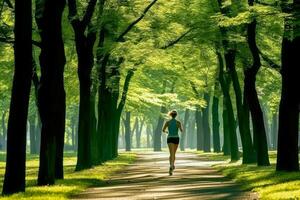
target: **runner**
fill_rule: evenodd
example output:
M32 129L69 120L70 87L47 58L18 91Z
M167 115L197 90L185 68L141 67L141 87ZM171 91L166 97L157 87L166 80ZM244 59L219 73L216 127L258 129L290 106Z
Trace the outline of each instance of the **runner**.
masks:
M167 121L166 122L163 127L163 129L162 131L168 134L167 141L167 142L169 149L170 154L169 158L170 166L169 170L169 174L172 175L175 168L175 156L178 146L180 138L179 139L178 129L180 129L181 133L183 132L183 128L181 122L177 120L176 121L177 111L175 110L173 110L169 112L171 119ZM168 131L165 130L168 128Z

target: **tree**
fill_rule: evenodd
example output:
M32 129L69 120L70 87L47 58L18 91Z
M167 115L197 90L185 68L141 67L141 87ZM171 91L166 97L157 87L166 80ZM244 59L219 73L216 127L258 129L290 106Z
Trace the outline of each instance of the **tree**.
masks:
M54 184L56 178L63 178L63 152L64 144L65 122L65 111L66 107L65 103L64 76L65 54L64 49L64 45L62 37L62 29L61 25L63 12L65 5L65 1L57 0L47 0L45 1L38 1L36 5L36 21L40 31L41 43L40 63L41 67L41 75L38 96L39 110L42 124L41 137L40 164L38 178L38 185L43 185Z
M230 152L232 162L233 161L235 161L239 159L238 149L237 138L235 130L235 122L232 104L229 91L230 82L230 78L229 75L224 73L224 63L222 55L218 50L216 50L217 58L218 56L219 66L219 80L223 94L223 117L224 141L223 150L225 155L229 153ZM230 57L230 53L226 55ZM227 60L228 62L228 57Z
M126 111L125 116L124 122L125 130L125 147L126 151L131 151L131 125L130 127L131 119L131 113L130 111Z
M32 71L32 8L32 4L31 0L15 1L15 31L14 29L15 37L14 47L15 59L15 68L9 116L7 134L7 155L5 175L3 187L3 194L10 194L18 192L25 191L25 172L26 150L26 130L28 110L31 83Z
M180 140L180 150L183 151L185 150L186 142L187 135L186 135L188 131L187 129L187 125L189 120L190 112L187 108L185 111L184 119L183 124L184 133L183 131L182 136Z
M258 48L256 42L256 28L257 22L255 18L247 25L247 40L252 56L253 61L252 62L252 66L246 68L244 72L245 76L244 85L245 83L245 89L244 87L245 93L246 101L249 106L251 114L252 120L253 125L254 145L257 155L257 162L258 166L266 166L270 165L268 154L268 150L266 134L264 123L262 110L259 102L255 83L256 79L256 75L261 66L261 63ZM254 2L253 0L248 0L249 6L253 6Z
M77 12L77 6L75 0L68 0L69 13L69 17L75 36L75 40L78 62L78 75L80 86L80 93L78 129L78 157L77 161L76 170L80 170L92 167L92 154L91 150L92 146L92 138L93 130L91 126L91 114L93 107L90 105L91 101L91 85L92 87L91 78L91 74L94 63L94 58L93 49L96 39L96 35L95 28L92 28L91 21L94 11L97 0L93 0L89 1L87 8L82 19L79 19Z
M282 90L279 111L279 119L278 142L278 150L276 170L279 171L299 171L298 141L299 119L299 105L300 101L299 96L295 90L295 86L299 84L299 61L298 54L300 46L299 24L300 4L299 0L294 0L290 6L287 1L282 1L282 5L283 11L291 13L293 17L285 20L285 30L282 43L282 64L281 68L282 84Z
M214 152L221 152L220 141L220 130L219 113L219 90L219 82L217 81L216 80L214 88L214 92L212 108L212 122L213 140L213 146Z
M211 134L209 120L210 101L210 95L206 92L204 95L204 100L205 100L207 104L205 108L204 108L202 112L203 119L202 123L203 121L203 146L204 152L210 152L211 150Z

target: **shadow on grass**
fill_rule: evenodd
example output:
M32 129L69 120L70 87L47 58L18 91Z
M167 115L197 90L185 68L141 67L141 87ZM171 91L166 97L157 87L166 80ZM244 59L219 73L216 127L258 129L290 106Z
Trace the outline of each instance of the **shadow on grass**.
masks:
M272 166L260 167L253 165L239 165L235 166L223 167L217 166L217 169L230 178L236 180L236 182L240 183L242 184L244 189L250 190L255 188L258 187L265 187L272 186L283 183L288 182L300 180L300 173L298 172L279 172L275 171L275 164L270 165Z
M107 177L119 170L124 166L131 163L135 160L134 154L122 154L117 158L113 160L107 162L102 165L96 166L91 169L75 172L76 157L73 156L77 155L72 152L68 152L64 154L64 164L65 180L56 180L56 185L46 186L37 186L38 164L38 156L33 156L27 157L26 176L26 193L19 193L8 196L0 196L0 199L19 199L28 198L44 200L45 199L51 200L62 199L66 199L70 196L75 194L81 192L90 187L95 187L99 186L104 185L103 178ZM2 190L3 178L4 177L5 163L2 162L0 169L0 190Z

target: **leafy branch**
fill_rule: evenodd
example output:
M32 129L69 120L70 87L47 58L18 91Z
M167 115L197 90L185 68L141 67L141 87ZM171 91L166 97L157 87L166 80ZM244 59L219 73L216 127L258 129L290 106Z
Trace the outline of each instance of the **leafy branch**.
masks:
M117 42L121 42L124 41L124 36L130 31L131 31L134 26L144 18L147 13L151 8L157 1L158 0L153 0L145 9L139 17L130 24L128 26L117 38L116 40Z
M281 66L277 64L273 61L266 55L263 53L258 49L258 51L260 55L267 64L272 68L278 71L281 69Z
M193 30L191 29L190 29L185 32L180 36L174 40L170 42L164 46L160 47L160 49L165 49L169 48L173 46L179 42L187 35Z

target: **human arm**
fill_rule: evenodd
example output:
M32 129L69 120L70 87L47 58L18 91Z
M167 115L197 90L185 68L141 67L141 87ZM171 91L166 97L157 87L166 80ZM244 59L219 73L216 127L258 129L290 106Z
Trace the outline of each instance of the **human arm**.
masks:
M165 123L162 130L165 134L166 132L166 130L168 126L168 122L165 122Z
M180 121L179 124L179 130L183 133L184 130L183 129L182 123Z

